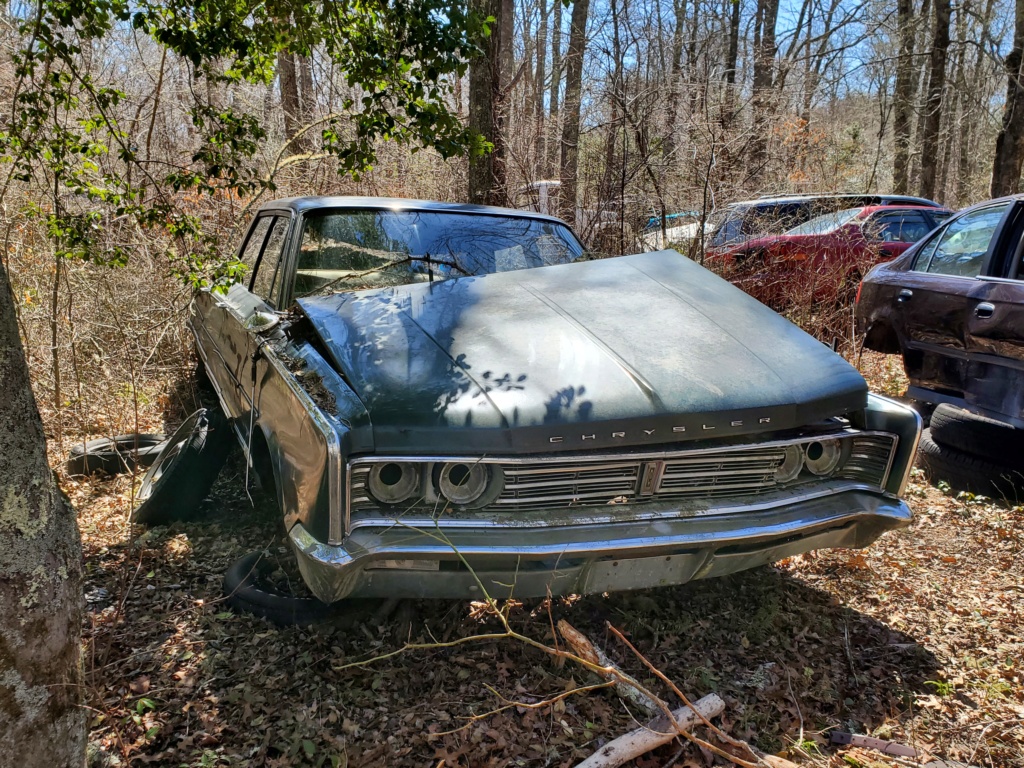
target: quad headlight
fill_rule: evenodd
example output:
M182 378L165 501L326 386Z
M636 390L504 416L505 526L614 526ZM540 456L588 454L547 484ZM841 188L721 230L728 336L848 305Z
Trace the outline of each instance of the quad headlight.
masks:
M781 465L776 469L775 476L777 483L784 484L790 482L795 479L800 473L804 466L804 454L800 446L796 445L789 445L785 451L785 457Z
M817 477L827 477L835 473L842 465L844 454L843 442L839 439L828 438L797 444L793 444L786 447L783 460L775 471L775 481L780 484L786 484L796 480L804 469L809 473Z
M839 440L829 439L810 442L804 446L805 464L808 470L816 476L826 476L832 474L839 466L842 456L842 448Z
M367 481L368 489L375 499L386 504L398 504L406 501L413 497L419 489L420 484L419 480L420 474L417 465L407 462L386 462L372 465Z
M476 508L485 506L495 500L503 488L503 474L499 466L481 463L450 462L434 466L434 471L436 487L440 495L451 503L461 507Z

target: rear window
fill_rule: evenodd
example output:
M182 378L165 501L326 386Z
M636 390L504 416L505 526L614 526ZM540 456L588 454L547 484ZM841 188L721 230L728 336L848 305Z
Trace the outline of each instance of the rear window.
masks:
M856 217L864 209L860 208L852 208L819 216L789 230L786 234L817 235L830 233L843 226Z

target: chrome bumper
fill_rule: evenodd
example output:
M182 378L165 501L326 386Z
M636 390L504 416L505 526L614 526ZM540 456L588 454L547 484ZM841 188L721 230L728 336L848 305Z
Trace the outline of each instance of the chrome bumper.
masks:
M472 599L596 593L679 584L696 579L728 574L819 548L867 546L886 531L909 525L913 514L904 502L886 494L854 490L751 512L689 516L641 522L600 523L528 528L511 525L485 528L412 528L397 522L388 528L359 528L338 547L319 542L300 524L293 525L290 536L306 584L322 601L331 602L348 597L410 597Z

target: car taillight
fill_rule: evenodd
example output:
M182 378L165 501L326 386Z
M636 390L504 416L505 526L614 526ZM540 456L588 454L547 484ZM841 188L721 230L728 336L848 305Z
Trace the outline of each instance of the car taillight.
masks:
M861 295L861 291L863 287L863 281L858 283L858 285L854 302L856 305L859 301Z

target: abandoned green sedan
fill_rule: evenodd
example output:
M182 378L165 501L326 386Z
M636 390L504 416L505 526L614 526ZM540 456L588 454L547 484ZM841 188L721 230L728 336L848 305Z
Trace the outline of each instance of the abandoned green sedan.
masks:
M921 428L912 410L868 392L863 378L835 353L753 299L672 250L593 261L567 225L548 216L496 208L373 198L298 198L267 203L253 221L239 253L251 276L225 293L200 292L192 305L191 323L200 356L256 474L275 492L303 576L313 593L327 603L351 596L496 597L602 592L674 584L740 570L820 547L861 547L912 519L901 498Z

